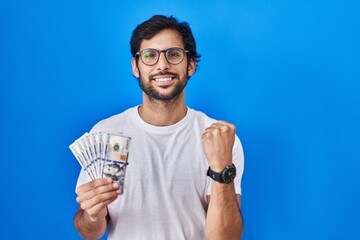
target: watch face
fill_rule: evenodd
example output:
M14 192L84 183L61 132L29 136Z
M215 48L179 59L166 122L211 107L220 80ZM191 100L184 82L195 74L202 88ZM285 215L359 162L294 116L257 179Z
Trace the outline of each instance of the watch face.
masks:
M233 181L236 175L236 168L234 167L230 167L226 169L225 169L222 175L224 183L229 183Z

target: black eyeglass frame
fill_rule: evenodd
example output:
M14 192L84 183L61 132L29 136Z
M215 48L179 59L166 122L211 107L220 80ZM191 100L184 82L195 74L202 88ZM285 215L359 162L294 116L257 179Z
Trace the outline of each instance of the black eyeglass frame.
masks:
M171 47L173 48L164 49L166 50L161 50L150 48L143 49L142 51L138 51L135 55L135 57L139 57L144 64L148 66L153 66L157 64L160 58L161 53L164 53L165 58L169 64L176 65L180 64L184 59L185 58L185 54L189 54L190 56L190 52L187 50L181 48L175 47ZM158 57L156 61L152 64L145 63L142 58L141 55L144 51L150 51L148 50L152 50L157 52L158 53ZM184 53L182 59L177 63L175 63L175 64L169 61L167 54L170 50L179 50Z

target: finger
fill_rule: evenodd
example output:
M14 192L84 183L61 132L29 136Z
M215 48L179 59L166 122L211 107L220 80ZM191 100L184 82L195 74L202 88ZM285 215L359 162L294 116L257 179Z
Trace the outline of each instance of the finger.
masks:
M222 129L225 126L227 126L227 123L223 121L220 121L213 123L207 128L204 130L208 132L211 131L218 129Z
M226 131L226 126L219 123L215 123L213 124L205 130L204 135L208 135L208 136L212 135L216 135L222 132Z
M213 123L210 128L208 128L206 132L210 132L217 133L220 131L221 132L225 132L229 131L234 132L236 131L236 129L235 125L224 121L218 121L220 122Z
M94 197L97 195L103 194L108 192L117 191L119 190L119 184L116 182L109 184L100 186L94 189L90 190L86 192L81 192L79 193L77 199L76 197L76 201L80 204L85 201Z
M208 128L205 129L205 133L210 133L219 129L221 126L219 123L215 123L211 124Z
M82 192L86 192L101 186L106 185L112 182L112 179L110 178L99 178L101 179L96 179L77 188L77 192L79 193Z
M98 204L106 204L107 202L117 198L120 193L117 191L111 191L113 192L109 192L94 196L94 197L83 202L81 202L80 206L83 210L87 210L93 207Z
M116 200L117 197L115 197L113 198L108 200L104 202L100 202L102 203L97 204L91 208L87 210L87 214L93 217L98 217L100 212L112 202L115 200Z
M237 129L236 128L236 126L235 125L225 121L221 120L220 119L217 123L221 124L222 126L226 126L233 130Z

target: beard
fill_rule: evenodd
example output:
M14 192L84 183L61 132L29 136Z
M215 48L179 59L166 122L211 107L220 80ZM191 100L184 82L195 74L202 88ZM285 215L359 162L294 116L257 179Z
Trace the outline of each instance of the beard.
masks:
M157 74L149 76L147 80L143 78L140 72L139 73L139 83L140 87L145 94L151 99L149 100L156 100L168 102L171 101L176 100L178 97L182 92L186 86L189 78L187 74L181 80L178 74L170 72L161 72ZM163 94L156 90L155 87L150 84L152 80L156 75L172 75L176 78L180 80L175 83L175 86L169 86L173 88L173 89L170 93L166 94Z

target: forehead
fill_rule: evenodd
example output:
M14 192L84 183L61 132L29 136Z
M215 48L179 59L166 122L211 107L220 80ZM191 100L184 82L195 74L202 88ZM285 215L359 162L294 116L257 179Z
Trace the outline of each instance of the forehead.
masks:
M182 38L180 34L176 31L172 29L164 29L158 33L153 37L150 39L146 40L146 39L141 42L140 46L140 50L142 50L148 48L152 48L160 50L169 49L167 48L175 47L184 48Z

